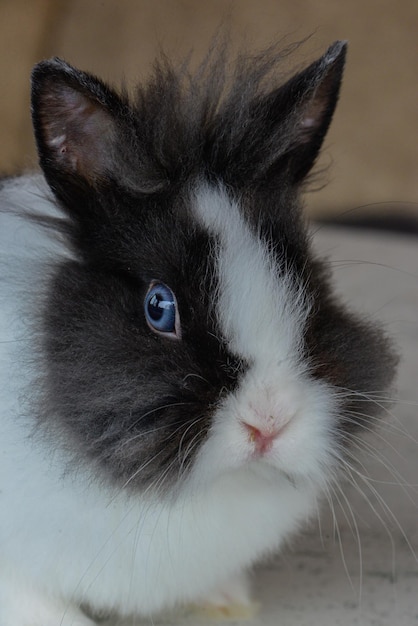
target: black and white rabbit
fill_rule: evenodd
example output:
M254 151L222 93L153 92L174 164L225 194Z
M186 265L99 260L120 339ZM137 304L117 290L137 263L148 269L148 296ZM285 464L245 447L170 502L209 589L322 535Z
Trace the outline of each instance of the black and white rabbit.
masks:
M314 257L301 208L300 192L319 152L337 102L347 45L338 41L320 59L282 84L277 83L274 53L239 59L231 73L222 53L212 53L194 74L161 60L147 85L139 87L134 101L58 59L40 63L33 71L33 121L43 175L22 176L1 181L0 364L0 626L88 626L94 614L150 615L180 604L245 605L250 602L246 572L314 513L323 488L333 480L353 434L369 426L368 417L359 418L355 403L361 398L362 414L375 416L376 406L366 400L368 391L385 390L392 381L397 358L383 331L349 311L333 297L326 263Z

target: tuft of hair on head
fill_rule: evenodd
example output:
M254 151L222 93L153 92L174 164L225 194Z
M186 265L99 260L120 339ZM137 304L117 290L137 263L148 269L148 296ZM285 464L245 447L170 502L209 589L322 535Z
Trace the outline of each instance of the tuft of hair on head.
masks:
M116 92L93 75L76 69L60 59L41 62L34 69L32 76L32 112L41 166L52 189L64 201L76 189L88 187L103 188L111 181L138 193L155 193L181 185L196 177L204 177L241 190L251 186L279 184L297 185L303 181L314 164L329 126L338 98L346 51L346 42L337 41L319 59L286 81L280 80L281 59L289 54L289 48L280 54L274 47L255 55L239 54L233 63L229 62L228 46L225 42L213 46L195 71L191 71L189 62L185 61L176 68L164 54L157 60L147 84L138 86L134 100Z

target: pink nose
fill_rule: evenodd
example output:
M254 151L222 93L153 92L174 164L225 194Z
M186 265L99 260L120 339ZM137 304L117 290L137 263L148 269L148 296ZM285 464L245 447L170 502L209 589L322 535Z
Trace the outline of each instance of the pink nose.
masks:
M245 422L242 422L243 426L245 427L248 432L249 441L254 444L256 452L260 454L263 454L269 451L273 445L274 440L279 436L281 429L276 428L274 429L261 429Z

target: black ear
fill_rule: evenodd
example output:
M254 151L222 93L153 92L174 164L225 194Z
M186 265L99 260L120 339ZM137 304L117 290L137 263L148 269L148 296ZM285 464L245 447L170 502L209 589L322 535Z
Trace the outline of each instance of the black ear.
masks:
M327 51L324 56L296 75L275 92L268 96L266 104L270 121L276 119L278 124L282 125L285 119L287 146L285 152L285 158L288 165L288 171L294 183L300 182L310 171L317 157L329 126L337 103L342 77L345 60L347 44L342 41L336 41Z
M117 130L117 119L123 107L123 103L117 94L92 75L77 70L60 59L55 59L37 64L32 72L32 115L39 156L41 165L52 187L61 187L65 180L86 184L95 185L105 178L112 169Z

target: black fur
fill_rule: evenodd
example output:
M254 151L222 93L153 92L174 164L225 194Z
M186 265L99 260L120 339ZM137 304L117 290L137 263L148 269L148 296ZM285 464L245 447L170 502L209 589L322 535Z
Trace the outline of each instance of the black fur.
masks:
M323 264L312 258L306 226L300 211L299 191L317 156L337 102L346 46L337 41L322 58L281 86L274 77L279 57L270 52L255 58L240 58L231 74L225 60L225 49L210 55L194 75L185 66L175 71L165 58L157 66L148 84L139 88L133 104L92 76L75 69L57 59L39 64L34 70L32 108L41 167L67 218L61 226L76 256L58 268L50 284L43 319L46 378L42 409L46 426L53 424L70 450L78 449L78 460L101 464L109 481L138 488L173 485L190 464L210 428L212 412L223 394L235 388L248 365L227 350L214 314L215 277L212 253L218 243L195 224L189 214L190 191L200 180L220 183L234 196L239 198L248 221L261 233L282 266L291 268L297 280L303 283L315 304L306 334L305 350L313 375L361 393L385 388L392 378L395 361L384 334L351 315L334 302ZM142 306L150 281L159 280L171 287L177 296L182 332L182 341L164 339L154 334L146 324ZM353 401L341 407L340 432L344 440L353 428Z

